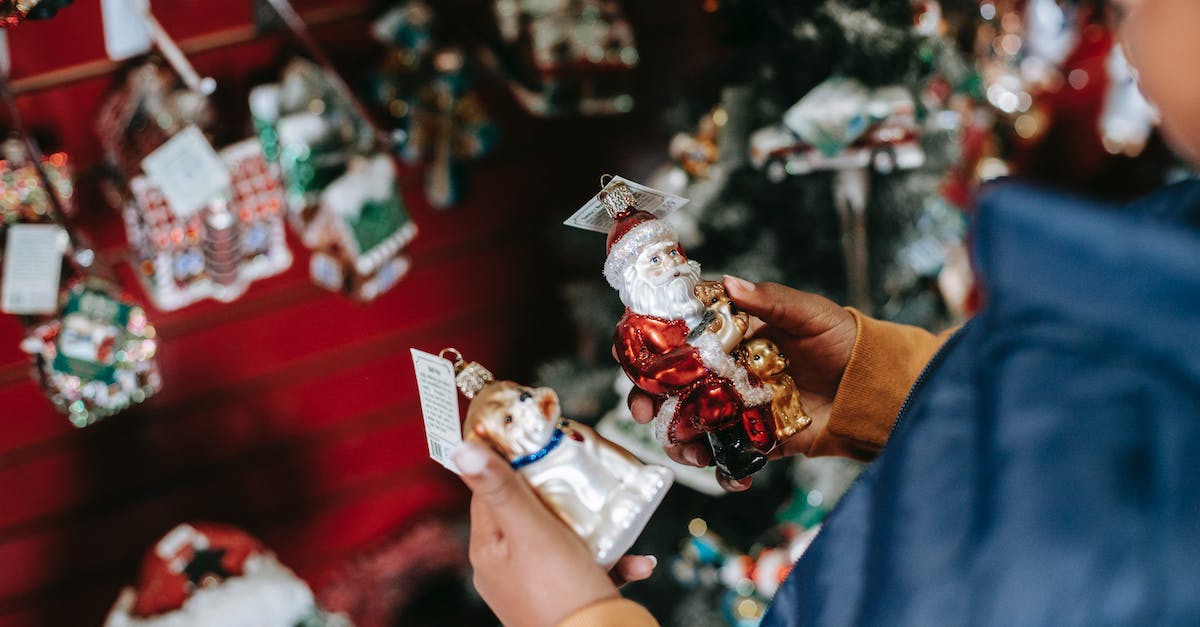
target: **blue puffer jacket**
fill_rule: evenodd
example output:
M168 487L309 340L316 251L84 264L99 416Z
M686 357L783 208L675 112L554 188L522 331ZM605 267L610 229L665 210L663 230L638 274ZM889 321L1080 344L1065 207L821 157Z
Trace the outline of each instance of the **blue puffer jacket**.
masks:
M1109 208L1008 184L989 191L981 204L973 235L977 266L986 287L986 308L946 344L917 382L885 448L827 520L825 528L781 588L763 624L767 626L860 625L1200 625L1200 181L1176 185L1129 207Z

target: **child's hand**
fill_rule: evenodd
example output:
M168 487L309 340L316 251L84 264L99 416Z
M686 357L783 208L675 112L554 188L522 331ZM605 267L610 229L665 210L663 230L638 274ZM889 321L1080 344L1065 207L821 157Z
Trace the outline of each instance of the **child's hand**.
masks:
M454 460L473 494L471 506L470 561L474 569L474 586L503 624L512 626L553 627L576 611L595 602L618 596L617 585L650 577L655 564L654 558L646 556L625 556L608 574L598 565L583 541L545 507L522 477L493 451L473 443L465 443L454 453Z
M816 434L823 430L828 422L834 397L849 360L857 334L856 324L851 314L829 299L773 283L754 284L734 277L725 277L724 284L728 294L739 308L753 316L747 337L766 337L772 340L790 360L789 372L796 383L803 405L813 420L812 426L789 439L785 446L772 451L771 458L807 453ZM665 448L667 455L681 463L703 467L711 461L711 453L702 433L699 439ZM628 400L634 420L647 424L653 417L652 398L635 387ZM750 487L750 477L738 482L719 477L726 490L737 491Z

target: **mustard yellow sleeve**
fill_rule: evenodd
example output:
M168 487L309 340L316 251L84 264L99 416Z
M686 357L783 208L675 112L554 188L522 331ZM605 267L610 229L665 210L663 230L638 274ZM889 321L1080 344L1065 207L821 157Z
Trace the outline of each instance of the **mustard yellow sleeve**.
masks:
M623 598L614 598L595 603L578 610L560 623L557 627L657 627L660 623L641 605Z
M866 461L875 457L887 442L892 426L909 391L927 363L954 330L935 335L917 327L876 320L848 307L857 324L857 333L851 356L836 393L828 426L815 437L809 452L810 456L839 455Z

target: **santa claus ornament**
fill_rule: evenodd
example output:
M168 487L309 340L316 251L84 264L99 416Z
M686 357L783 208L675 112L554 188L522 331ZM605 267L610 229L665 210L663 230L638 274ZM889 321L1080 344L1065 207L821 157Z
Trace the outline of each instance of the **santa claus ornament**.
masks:
M165 535L145 557L137 586L123 589L104 623L106 627L348 627L352 624L343 616L326 612L316 604L311 589L257 540L239 529L224 525L199 523L180 525Z
M655 398L654 431L660 442L668 446L706 437L720 472L739 480L764 467L767 453L778 443L772 409L773 389L762 382L751 368L732 357L743 341L749 319L728 300L720 283L701 279L699 263L689 260L667 223L647 211L639 210L639 200L624 181L612 181L598 197L614 222L608 234L604 276L627 307L614 332L614 344L618 360L634 384Z

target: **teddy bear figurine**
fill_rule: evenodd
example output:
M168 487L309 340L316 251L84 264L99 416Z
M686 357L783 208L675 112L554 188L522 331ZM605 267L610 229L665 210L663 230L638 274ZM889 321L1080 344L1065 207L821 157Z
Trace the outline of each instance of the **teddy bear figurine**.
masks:
M735 354L739 362L743 364L772 390L771 412L774 418L775 432L777 439L782 442L811 425L813 419L804 411L795 382L787 372L789 361L773 342L765 338L754 338L743 342Z

